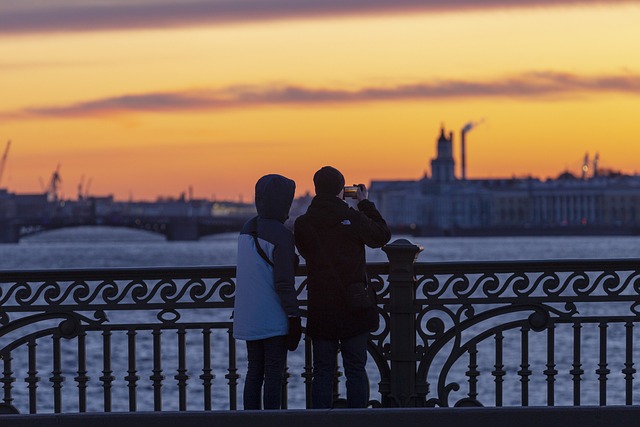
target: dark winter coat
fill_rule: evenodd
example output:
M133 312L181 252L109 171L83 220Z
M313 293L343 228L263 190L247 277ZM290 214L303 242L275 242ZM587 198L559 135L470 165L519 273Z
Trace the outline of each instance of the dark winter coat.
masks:
M345 202L334 196L316 195L306 213L296 220L294 230L295 241L300 254L305 258L308 271L308 305L307 336L331 339L352 337L376 328L378 323L378 314L375 308L357 311L349 310L346 305L344 287L348 283L366 280L365 245L374 248L381 247L390 240L391 234L384 220L371 201L365 200L358 202L358 210L349 207Z

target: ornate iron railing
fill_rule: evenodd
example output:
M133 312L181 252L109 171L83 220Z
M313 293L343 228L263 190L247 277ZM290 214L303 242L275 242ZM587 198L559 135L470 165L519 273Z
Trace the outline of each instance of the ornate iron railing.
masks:
M448 406L456 402L460 405L584 405L631 404L638 403L634 367L640 349L633 346L638 334L636 326L640 320L640 262L636 260L612 260L604 261L496 262L428 265L417 263L417 320L420 345L417 375L419 386L418 401L431 405ZM465 383L465 391L454 401L451 395ZM486 376L482 392L478 389L480 376ZM428 383L433 384L435 393L426 393Z
M403 239L384 247L390 263L368 264L369 275L378 293L380 328L371 334L369 345L373 406L500 406L612 404L638 404L634 364L639 351L635 346L640 310L639 260L452 263L415 263L420 248ZM5 272L0 273L0 361L3 407L31 413L48 412L90 412L237 409L240 380L246 368L246 351L232 339L232 319L235 267ZM296 352L290 354L285 399L292 407L310 407L311 341L306 339ZM298 270L298 290L303 310L306 306L305 267ZM336 406L343 405L344 385L338 371L335 392Z

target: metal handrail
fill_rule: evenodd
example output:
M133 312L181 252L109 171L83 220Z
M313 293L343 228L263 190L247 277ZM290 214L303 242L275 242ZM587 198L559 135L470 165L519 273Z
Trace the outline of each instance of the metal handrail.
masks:
M372 333L368 348L371 362L369 370L378 382L372 406L424 406L566 404L564 395L571 395L571 405L578 406L589 400L598 404L636 404L635 330L640 322L640 259L477 262L414 262L420 248L403 240L385 247L390 262L367 264L368 274L378 294L380 328ZM0 271L0 349L4 403L33 413L98 410L110 411L119 405L138 412L139 402L153 395L153 410L195 410L187 404L186 393L193 393L194 380L202 380L202 390L197 391L205 410L214 409L216 384L225 388L227 409L236 409L244 364L242 352L231 335L236 266ZM299 349L299 364L289 368L289 386L302 388L309 406L311 374L311 341L307 339ZM307 269L302 264L295 273L304 316ZM76 383L78 404L65 406L70 380L65 380L65 371ZM177 386L177 406L163 405L163 393ZM87 393L103 397L103 409L90 408ZM341 384L335 389L336 405L344 404ZM125 384L125 393L117 394L117 384ZM196 369L190 365L196 358L201 366ZM168 362L179 364L169 370ZM123 395L126 403L117 403Z

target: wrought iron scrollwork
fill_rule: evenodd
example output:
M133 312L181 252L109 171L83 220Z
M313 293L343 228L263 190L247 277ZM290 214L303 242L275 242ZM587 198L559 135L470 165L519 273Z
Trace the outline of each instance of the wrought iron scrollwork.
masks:
M448 382L447 378L452 367L462 355L466 354L480 342L498 331L508 330L522 325L526 322L532 330L541 331L548 327L550 323L549 308L542 305L523 305L513 305L487 310L474 316L470 308L462 309L472 315L458 322L453 326L445 330L443 321L439 323L438 319L431 319L431 326L434 331L433 340L424 352L419 362L418 371L418 377L427 381L433 362L443 348L448 347L449 349L446 355L446 360L440 368L436 375L438 379L437 396L426 400L426 406L449 406L449 394L460 390L460 384L456 382ZM532 313L524 320L518 320L496 325L491 320L500 318L510 314L529 311ZM475 331L466 341L463 336L465 332L482 324L488 324L484 330ZM465 398L461 404L476 403L482 405L476 398Z
M74 338L78 336L82 329L81 322L81 317L77 315L67 315L67 318L62 321L58 326L59 332L62 337L68 339Z
M413 263L405 259L397 270L389 264L368 264L368 277L377 294L380 327L371 333L368 350L372 364L380 375L379 388L380 398L371 400L373 405L409 405L472 406L493 404L482 386L483 374L492 379L494 405L501 404L502 385L512 374L522 382L523 404L527 404L526 386L537 374L548 386L549 401L553 403L553 383L561 381L562 364L555 360L554 341L573 343L569 375L577 390L588 374L580 352L587 342L586 334L595 330L596 368L598 387L605 389L615 370L606 358L610 340L623 336L624 363L618 374L623 374L627 390L633 391L634 363L633 342L640 318L640 272L637 260L444 263ZM184 408L190 369L184 358L189 356L190 341L196 341L203 360L199 377L204 385L204 409L211 409L216 366L211 362L221 351L228 360L223 368L230 409L237 407L237 387L241 378L230 316L236 288L234 267L215 268L84 270L53 272L0 272L0 356L6 357L3 381L6 402L11 402L14 383L26 384L30 408L35 408L36 389L43 386L36 362L42 351L52 351L56 359L47 384L52 383L56 394L66 387L60 366L69 338L77 348L77 385L85 399L90 377L99 380L106 397L118 386L117 366L111 366L113 356L127 353L126 376L130 406L136 410L136 396L144 370L151 372L155 404L159 404L167 378L178 381L180 408ZM411 393L392 392L392 363L413 364L415 385ZM178 370L172 375L164 375L171 369L163 365L162 345L177 341ZM23 381L17 381L10 362L18 348L29 362ZM93 345L98 345L102 372L92 376L87 357ZM306 266L297 269L297 294L306 308ZM310 340L305 340L304 375L306 389L310 388L311 376ZM521 361L504 361L502 351L515 343L520 350ZM528 358L529 339L547 351L535 363ZM151 367L137 366L137 346L145 346ZM122 353L122 338L126 334L126 351ZM634 402L633 396L627 393L626 402ZM397 295L409 296L400 303ZM401 278L391 281L394 271ZM487 357L494 365L486 367ZM194 311L206 317L193 316Z
M538 332L553 331L553 325L563 323L598 322L601 326L613 322L625 323L627 329L640 320L640 276L637 261L566 261L463 263L451 268L445 265L422 263L415 266L420 275L416 282L416 297L420 307L416 320L418 337L423 341L415 350L421 357L418 377L425 381L434 374L437 379L436 396L425 396L425 404L449 406L449 394L459 390L459 380L448 379L451 367L464 354L474 359L475 344L499 332L514 328ZM480 403L473 391L469 396L459 400L460 404L473 404ZM518 375L527 380L532 373L524 362ZM513 320L514 312L531 311L526 318ZM469 385L475 387L474 370L467 371ZM436 357L445 357L445 365L431 366ZM549 332L547 346L553 345L553 333ZM626 305L632 317L623 315L622 308ZM604 315L606 304L612 305L608 317ZM496 368L495 373L497 379L506 372ZM592 315L594 302L598 305L597 316ZM601 347L607 345L600 336ZM485 323L487 328L477 329ZM553 352L553 346L546 351Z
M48 329L55 330L64 338L70 339L75 337L82 331L82 323L90 324L93 323L91 319L76 313L58 312L51 312L49 313L42 313L21 317L4 325L0 330L0 338L22 329L28 329L32 330L35 328L27 328L33 325L46 322L51 320L62 319L56 328L51 329L50 325L44 327ZM11 342L3 348L0 353L11 347L15 343ZM38 332L40 330L36 327L34 331Z

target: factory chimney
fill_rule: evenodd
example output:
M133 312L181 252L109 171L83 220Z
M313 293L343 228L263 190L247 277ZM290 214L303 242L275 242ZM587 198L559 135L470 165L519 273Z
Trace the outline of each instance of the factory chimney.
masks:
M470 131L475 127L483 122L485 120L482 120L478 122L470 122L465 125L461 131L461 180L466 182L466 133Z
M466 156L465 137L466 133L465 128L462 129L461 134L461 179L462 181L466 181Z

